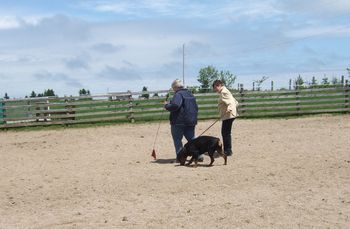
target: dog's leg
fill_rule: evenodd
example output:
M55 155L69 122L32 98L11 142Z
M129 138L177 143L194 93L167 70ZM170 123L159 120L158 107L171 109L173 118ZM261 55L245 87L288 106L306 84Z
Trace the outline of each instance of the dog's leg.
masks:
M214 156L215 151L211 152L208 152L208 154L210 158L211 161L210 162L209 166L212 166L213 162L215 161Z
M192 161L193 163L194 157L195 156L192 156L189 162L186 164L187 166L191 165Z
M217 149L218 154L224 158L224 165L227 165L227 156L224 152L223 150L223 146L220 140L219 139L217 146L216 151Z
M210 157L211 161L209 165L209 166L213 166L212 165L214 161L214 157L211 155Z
M197 158L194 159L195 163L195 166L194 167L196 168L198 164L198 162Z

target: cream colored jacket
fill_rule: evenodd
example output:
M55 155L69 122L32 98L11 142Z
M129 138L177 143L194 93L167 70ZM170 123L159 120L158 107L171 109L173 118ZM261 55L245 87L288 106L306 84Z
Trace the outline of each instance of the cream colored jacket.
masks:
M238 115L237 110L238 104L237 100L233 97L230 91L224 86L223 85L221 92L219 93L218 108L220 113L221 119L221 120L225 120L237 117Z

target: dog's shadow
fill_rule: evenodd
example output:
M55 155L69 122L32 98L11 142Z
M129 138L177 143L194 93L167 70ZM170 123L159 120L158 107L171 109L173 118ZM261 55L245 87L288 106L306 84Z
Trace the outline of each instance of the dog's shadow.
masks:
M184 165L180 165L177 161L176 163L176 159L172 158L168 158L170 159L157 159L151 162L151 163L164 164L173 164L177 167L180 166L190 168L195 168L195 164L193 162L191 165L187 165L187 163ZM209 166L209 164L205 164L199 163L198 162L197 167L213 167L213 165ZM217 166L221 166L220 164L218 165L214 165ZM188 160L187 161L188 163Z
M152 162L152 163L165 164L176 164L176 159L172 158L168 159L157 159L153 161Z

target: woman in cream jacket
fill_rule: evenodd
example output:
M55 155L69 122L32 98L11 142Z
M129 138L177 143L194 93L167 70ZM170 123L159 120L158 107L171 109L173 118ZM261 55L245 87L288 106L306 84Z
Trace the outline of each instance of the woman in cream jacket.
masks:
M219 109L220 115L222 121L222 125L221 132L223 140L224 147L224 151L227 156L231 156L232 154L232 139L231 134L232 126L233 122L238 115L237 110L238 104L237 100L233 97L230 91L223 85L222 81L216 79L213 83L213 90L219 94L218 109Z

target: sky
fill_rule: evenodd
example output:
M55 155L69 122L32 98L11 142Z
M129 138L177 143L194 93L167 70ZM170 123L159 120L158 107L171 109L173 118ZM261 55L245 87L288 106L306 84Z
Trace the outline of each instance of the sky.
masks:
M219 70L228 71L237 76L236 84L241 83L247 88L251 88L253 81L268 77L261 87L268 88L272 80L276 88L288 86L289 79L295 79L299 74L308 82L314 75L319 83L324 76L331 78L343 75L349 80L349 74L346 69L350 67L350 0L248 0L244 1L234 0L195 0L191 1L179 0L129 0L114 1L110 0L0 0L0 98L6 93L11 97L21 98L33 92L40 93L47 89L53 89L58 96L77 95L81 88L89 89L92 94L103 94L109 92L141 91L144 85L150 90L168 90L173 79L185 79L185 86L199 86L197 79L199 70L210 65Z

